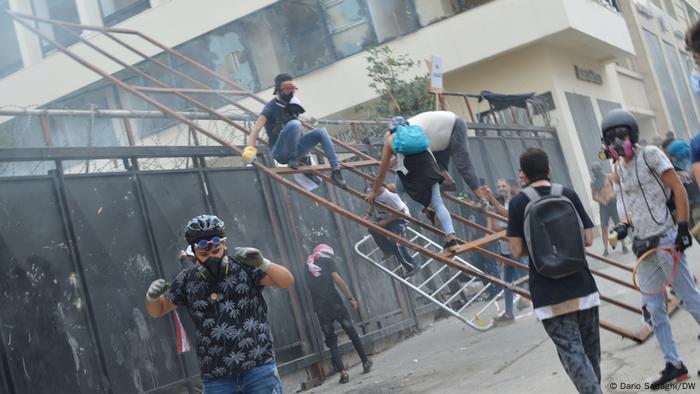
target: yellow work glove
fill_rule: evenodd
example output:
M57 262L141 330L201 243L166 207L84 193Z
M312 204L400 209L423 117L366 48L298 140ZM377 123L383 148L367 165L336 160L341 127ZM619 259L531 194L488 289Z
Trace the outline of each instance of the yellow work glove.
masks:
M246 146L243 151L241 157L245 164L251 164L256 158L257 153L257 149L253 146Z

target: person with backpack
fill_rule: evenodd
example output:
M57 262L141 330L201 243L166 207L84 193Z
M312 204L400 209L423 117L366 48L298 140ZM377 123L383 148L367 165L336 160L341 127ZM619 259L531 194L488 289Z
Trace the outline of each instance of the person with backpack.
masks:
M349 337L362 363L364 373L370 372L373 362L366 354L364 347L348 311L337 292L336 287L341 291L350 304L353 310L358 310L358 302L353 296L348 286L339 273L338 264L339 260L334 254L333 248L326 244L318 244L307 258L306 263L308 271L307 284L311 294L314 309L316 313L327 345L330 350L332 362L336 370L340 375L339 383L344 384L349 382L349 375L343 364L338 347L338 339L335 331L334 322L338 322Z
M692 238L689 229L689 207L687 193L670 161L659 147L649 145L644 147L638 146L639 130L637 121L630 112L617 108L604 116L601 127L606 153L615 163L623 201L630 214L630 219L634 226L633 252L638 257L648 250L657 247L676 247L680 254L676 275L672 283L673 289L687 311L691 313L696 322L700 324L700 293L694 281L683 251L692 245ZM642 294L642 305L649 311L657 340L666 362L659 378L652 383L652 388L658 389L670 382L688 379L688 371L677 351L666 306L665 293L651 296Z
M427 111L414 116L408 119L409 124L418 126L423 130L430 141L430 148L446 181L442 185L442 191L452 191L456 190L455 184L448 172L449 163L452 158L461 176L476 196L481 197L477 173L471 159L468 145L467 126L465 121L452 112L448 111Z
M254 126L250 135L249 143L244 149L242 156L244 163L249 164L256 160L257 150L256 146L258 134L264 126L268 136L268 143L273 159L294 169L310 163L307 156L315 146L320 144L329 162L331 169L331 178L339 187L346 187L346 183L340 169L334 145L326 129L322 128L317 128L305 133L302 123L297 119L299 114L305 112L294 95L297 88L290 74L279 74L275 78L274 98L265 105Z
M420 127L412 125L401 116L396 116L389 122L389 131L385 137L378 173L371 191L364 197L371 205L381 193L383 183L391 161L395 156L398 178L397 191L405 191L411 199L426 208L430 207L435 214L446 237L443 248L450 251L456 249L458 245L451 217L442 199L440 191L440 185L444 180L436 161L429 149L430 141Z
M539 148L530 148L520 156L520 175L527 185L510 202L508 210L508 225L507 232L512 256L517 257L529 256L529 288L534 311L556 348L560 361L573 384L580 393L601 393L599 314L598 309L600 299L596 283L587 265L584 248L592 244L593 236L592 232L593 224L575 191L550 182L550 168L547 154Z

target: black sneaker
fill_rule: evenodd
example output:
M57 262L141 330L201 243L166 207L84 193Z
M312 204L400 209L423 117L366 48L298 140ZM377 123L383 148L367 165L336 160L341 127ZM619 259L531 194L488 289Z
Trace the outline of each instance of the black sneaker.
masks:
M363 368L363 373L365 373L365 374L370 372L373 365L373 364L372 360L368 359L365 363L362 364Z
M345 371L344 371L340 373L340 378L339 382L340 384L344 384L349 383L349 374Z
M514 317L512 314L508 314L504 312L500 315L496 316L493 320L496 325L506 325L514 322Z
M443 246L443 250L453 251L459 247L459 244L457 240L457 239L452 238L454 239L447 240L444 244Z
M294 169L294 170L298 169L301 165L302 164L300 160L295 158L293 159L288 160L287 164L288 168Z
M336 168L331 171L331 177L334 182L339 186L342 188L346 188L347 184L342 174L340 169Z
M651 383L650 388L654 390L662 389L665 384L673 382L679 382L688 379L688 370L682 363L680 367L675 367L672 363L667 362L665 368L661 372L661 377L655 381Z

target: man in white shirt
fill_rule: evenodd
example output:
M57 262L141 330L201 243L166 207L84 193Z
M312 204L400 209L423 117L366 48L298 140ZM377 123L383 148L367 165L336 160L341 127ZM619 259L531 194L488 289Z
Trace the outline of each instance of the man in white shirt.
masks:
M376 232L370 230L369 232L377 245L384 254L384 259L394 256L404 269L407 277L412 275L418 271L417 267L410 251L404 246ZM372 208L377 207L373 215L373 219L377 224L398 235L405 237L406 221L395 214L389 212L372 204ZM409 209L399 195L395 193L395 184L388 184L386 188L382 187L379 194L374 201L380 203L400 212L409 217L411 216ZM371 210L368 215L373 212Z
M468 147L466 122L451 111L427 111L408 119L409 124L421 127L431 142L430 148L446 180L441 189L446 190L455 190L454 182L447 172L450 158L454 159L455 165L466 183L475 194L480 197L478 176L470 158Z
M651 145L643 147L638 145L639 130L637 121L630 112L619 109L608 112L603 119L601 128L607 152L616 162L618 179L620 185L623 199L635 229L633 244L633 250L638 257L654 243L660 247L675 246L681 253L675 277L672 283L674 291L681 300L685 309L692 315L696 322L700 325L700 292L695 284L683 251L692 245L692 238L688 229L689 209L687 193L670 161L661 149ZM651 389L658 389L671 382L688 379L688 371L677 351L667 311L664 293L653 295L642 295L642 304L650 312L656 338L662 351L666 364L659 378L651 384ZM675 208L675 217L667 204L672 195Z

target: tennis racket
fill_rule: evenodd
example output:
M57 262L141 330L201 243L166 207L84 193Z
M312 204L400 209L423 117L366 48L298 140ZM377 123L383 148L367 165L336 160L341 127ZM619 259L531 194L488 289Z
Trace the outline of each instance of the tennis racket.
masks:
M681 253L680 249L676 246L670 247L660 247L651 249L640 256L633 270L633 284L643 295L657 295L664 291L667 286L672 283L676 274Z

